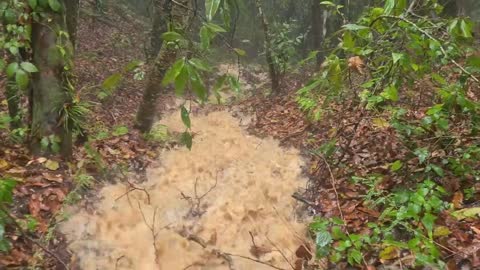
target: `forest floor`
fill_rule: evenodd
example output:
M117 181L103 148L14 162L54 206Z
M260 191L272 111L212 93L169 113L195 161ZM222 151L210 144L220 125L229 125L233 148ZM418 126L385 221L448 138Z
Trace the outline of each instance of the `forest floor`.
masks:
M193 116L194 145L191 152L178 145L176 136L181 130L181 121L174 95L163 97L158 109L164 113L158 128L159 140L147 140L133 129L133 120L142 96L145 80L135 80L133 74L123 74L120 87L99 99L99 87L105 79L121 70L133 61L143 59L148 25L119 6L106 10L106 14L99 17L87 5L81 14L75 63L76 83L83 99L93 102L88 132L90 142L76 147L74 158L69 162L41 157L32 157L21 143L23 136L20 129L14 136L4 129L0 129L0 175L15 178L20 182L15 189L12 215L19 223L7 226L6 234L13 244L12 253L0 257L0 267L19 269L28 265L48 269L63 269L61 265L70 263L74 269L153 269L153 265L161 265L168 269L277 269L300 269L315 256L307 229L310 214L342 218L349 232L368 235L371 231L367 223L376 221L381 214L365 204L363 198L370 188L350 181L353 170L358 176L390 170L384 165L396 161L403 151L392 129L381 116L371 116L352 103L340 104L322 123L312 124L298 107L295 92L303 83L302 77L295 73L285 79L283 94L265 98L258 86L268 87L263 78L245 68L241 70L244 83L256 95L237 101L234 106L211 105L204 108L195 108ZM454 264L468 256L474 266L480 266L477 254L480 245L475 237L480 227L476 222L460 223L445 215L440 224L452 233L440 242L446 258ZM310 150L319 148L333 138L334 134L340 134L337 144L348 151L341 159L345 166L331 164ZM370 270L387 261L394 266L406 264L412 257L395 250L382 260L377 254L364 254L365 265ZM402 180L390 178L375 184L378 193L387 193ZM332 269L344 269L348 266L343 261ZM324 265L311 265L312 269L324 269ZM143 66L133 73L141 77ZM0 112L6 112L6 104L1 103ZM452 202L460 200L453 195Z

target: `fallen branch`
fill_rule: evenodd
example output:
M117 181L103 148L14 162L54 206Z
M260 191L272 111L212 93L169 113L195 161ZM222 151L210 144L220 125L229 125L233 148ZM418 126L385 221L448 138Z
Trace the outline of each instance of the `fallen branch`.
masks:
M268 266L274 269L281 270L286 270L288 269L281 268L266 262L253 258L246 256L224 252L221 251L217 249L211 249L210 252L215 255L222 258L228 262L230 270L234 270L233 260L232 257L236 257L252 261L263 265ZM206 241L197 236L192 234L188 234L184 231L182 232L177 232L179 235L190 241L194 242L198 244L203 248L208 250L208 246L206 243Z
M215 189L218 183L218 175L219 171L217 171L216 174L215 179L215 183L203 194L199 196L197 187L198 185L198 178L196 178L194 185L194 198L191 197L186 195L182 192L180 193L183 199L189 201L191 205L191 207L187 215L187 216L198 217L199 217L205 213L201 211L201 201L211 192Z

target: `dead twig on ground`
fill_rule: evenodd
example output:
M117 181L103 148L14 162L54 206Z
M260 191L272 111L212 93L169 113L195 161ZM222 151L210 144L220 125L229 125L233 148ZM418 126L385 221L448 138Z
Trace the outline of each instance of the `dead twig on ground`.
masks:
M187 200L191 205L191 207L187 215L187 216L198 217L202 216L202 215L206 212L201 210L201 203L204 198L215 189L218 183L218 175L219 171L217 171L216 174L215 178L215 182L206 192L201 195L198 194L198 178L196 178L194 185L194 197L188 196L181 192L182 199Z
M171 224L166 225L161 228L160 230L156 231L155 224L158 207L155 207L154 209L151 226L149 223L148 223L139 201L137 201L138 207L139 209L144 222L151 232L153 240L153 245L155 252L155 262L159 264L158 252L158 248L156 243L157 237L160 231L169 227Z
M287 257L273 241L266 235L265 238L266 236L266 238L269 242L276 250L276 251L280 253L284 260L289 264L292 269L292 270L296 270L295 269L294 265L289 261Z
M150 195L148 191L144 188L140 188L136 186L128 180L126 180L129 185L129 189L123 194L114 200L117 201L124 197L124 196L128 196L131 192L136 190L141 191L142 191L146 194L147 198L147 202L149 206L151 203Z

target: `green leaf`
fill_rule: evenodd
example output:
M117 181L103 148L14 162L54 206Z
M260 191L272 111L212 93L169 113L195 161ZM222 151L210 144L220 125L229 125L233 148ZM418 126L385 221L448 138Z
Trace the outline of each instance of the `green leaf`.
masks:
M433 230L435 222L435 221L437 217L433 215L430 213L426 213L422 219L422 222L428 233L429 237L432 237L433 235Z
M183 58L178 60L172 65L172 67L166 72L165 76L162 81L162 84L165 86L175 81L176 77L180 74L185 64L185 60Z
M6 178L0 178L0 202L12 203L12 194L13 190L17 183L14 179Z
M183 39L183 36L180 34L176 32L166 32L162 34L162 39L165 41L173 42L176 41Z
M199 76L198 75L194 75L196 76L191 77L191 82L193 91L200 100L205 101L207 98L207 90L203 82Z
M390 165L390 170L393 172L395 172L399 170L403 167L403 163L399 160L396 161Z
M316 243L317 247L324 247L328 245L332 242L332 238L331 234L327 231L322 231L324 232L317 232L316 237Z
M212 23L205 23L204 25L211 31L215 33L220 33L227 32L224 28L216 24Z
M0 57L0 71L1 73L4 69L6 65L6 62L2 59Z
M244 56L246 55L246 51L238 48L235 48L233 49L238 56Z
M480 214L480 207L475 207L473 208L467 208L456 211L452 213L452 217L453 215L456 219L461 220L467 218L471 218L476 217L477 219ZM1 187L0 190L1 192Z
M20 65L22 69L30 73L34 73L39 71L38 70L32 63L28 62L22 62Z
M36 8L38 4L37 0L28 0L28 3L30 7L34 10L36 9L34 8Z
M13 78L13 77L19 68L19 64L15 62L10 64L9 64L6 70L6 73L9 78Z
M193 58L189 60L189 64L190 64L196 68L200 70L210 72L212 69L209 65L202 60L197 58Z
M186 86L188 82L188 72L186 68L184 66L182 69L175 79L175 92L177 96L183 96Z
M57 0L48 0L48 3L51 9L56 12L60 11L61 7L61 5L59 1Z
M187 131L181 134L180 142L184 145L190 150L192 149L193 141L192 135L188 132Z
M187 128L191 128L191 122L189 114L190 114L188 110L182 104L181 109L181 117L182 121Z
M134 70L135 68L139 67L142 63L142 61L137 60L133 60L124 67L124 71L126 72L130 72Z
M336 7L336 6L333 2L329 1L323 1L319 3L321 4L320 5L330 6L332 7Z
M122 136L128 134L129 130L126 126L118 126L120 127L116 127L114 131L112 133L113 136Z
M393 63L395 64L404 57L404 54L400 53L392 53Z
M44 165L45 167L46 168L52 171L55 171L59 169L60 167L59 163L56 161L51 160L47 160Z
M443 110L443 108L444 104L437 104L427 110L426 113L428 115L434 115L438 113Z
M418 158L419 159L419 163L421 164L425 162L429 155L429 152L427 148L419 148L415 150L414 153Z
M201 27L200 31L201 47L205 50L209 48L212 37L211 33L210 35L210 31L205 25Z
M232 76L228 76L228 81L230 85L230 86L236 93L240 93L241 89L240 83L238 79Z
M387 0L385 1L385 5L384 7L385 13L386 15L390 15L392 12L395 6L395 0Z
M444 170L440 167L434 164L430 164L431 169L439 176L442 177L444 177Z
M102 87L104 90L111 91L117 88L121 81L123 76L119 73L115 73L107 78L102 84Z
M343 240L347 239L347 235L343 232L340 226L336 226L332 227L332 235L333 239L338 240Z
M18 69L16 73L16 75L15 79L18 86L22 90L27 88L29 84L29 78L28 74L24 71L20 69Z
M348 30L355 31L361 30L368 29L369 29L369 27L355 24L347 24L342 27Z
M209 21L211 21L217 12L219 8L221 1L222 0L206 0L205 3L206 12L206 16Z
M462 32L462 36L466 38L472 38L472 29L471 24L467 23L465 20L461 20L460 27L460 28Z
M397 88L393 85L389 85L381 94L382 97L388 100L394 101L395 102L399 100L398 92Z
M363 259L362 253L357 249L351 249L348 254L348 261L351 261L355 262L351 264L361 264Z

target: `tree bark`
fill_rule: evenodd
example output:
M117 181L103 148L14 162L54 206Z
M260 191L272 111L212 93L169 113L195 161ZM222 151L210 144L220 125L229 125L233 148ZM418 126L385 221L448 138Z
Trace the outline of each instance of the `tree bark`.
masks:
M323 60L322 46L324 37L324 24L323 11L319 2L321 1L313 0L311 12L312 36L313 49L318 51L316 59L318 67L322 64Z
M271 37L268 20L267 20L266 16L263 11L261 0L255 0L256 7L261 20L264 33L264 37L265 41L264 43L266 59L269 69L269 73L272 85L272 93L279 93L280 89L279 78L279 74L277 70L275 65L274 60L272 49Z
M60 147L61 154L65 157L69 157L72 152L72 134L63 121L63 117L62 113L64 107L71 99L67 89L65 68L68 64L68 57L71 57L72 46L69 40L56 34L62 31L67 32L67 24L65 16L65 6L62 0L62 9L58 12L50 12L49 17L42 20L43 21L33 23L32 28L32 40L33 62L40 71L33 74L32 89L30 99L32 109L31 114L31 149L34 154L40 155L46 155L55 153L55 148L52 142L57 140ZM51 143L48 147L42 146L41 140L48 137ZM59 44L67 54L63 55L59 47Z
M162 85L162 81L166 73L176 60L178 50L175 44L170 44L166 42L162 42L162 45L154 61L147 74L147 84L144 93L143 98L136 116L136 126L142 133L147 133L151 130L157 114L157 102L161 95L164 94L165 89ZM165 0L171 3L171 8L168 15L171 19L171 23L174 24L177 29L185 29L191 16L190 10L185 10L185 6L189 6L191 1L187 0L178 0L174 2L170 0Z
M70 40L74 48L76 47L77 33L77 29L79 14L80 9L79 4L79 0L66 0L65 3L66 9L66 13L67 27L70 38Z
M155 0L153 4L154 4L154 11L152 29L150 35L150 46L147 50L147 61L151 62L155 59L159 52L162 46L163 41L162 36L163 33L167 32L168 28L168 23L172 20L170 15L172 7L172 0Z

